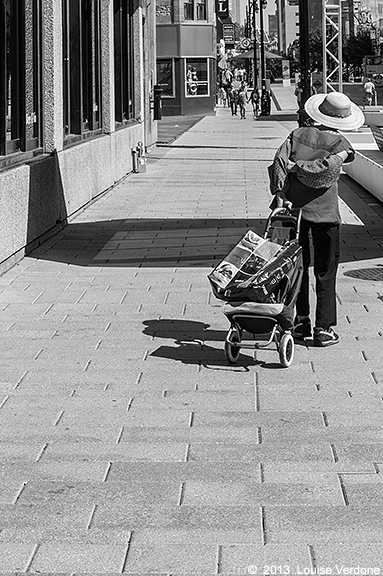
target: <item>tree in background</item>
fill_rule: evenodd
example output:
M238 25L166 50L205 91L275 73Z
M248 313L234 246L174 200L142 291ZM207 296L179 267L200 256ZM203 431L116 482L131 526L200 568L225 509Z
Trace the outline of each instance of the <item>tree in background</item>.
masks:
M362 76L362 71L363 57L374 53L369 29L360 29L355 36L351 36L343 39L343 58L344 74L346 81L349 79L350 75L357 76ZM310 66L311 71L321 71L323 68L323 48L322 31L316 30L309 34ZM295 39L290 45L287 50L287 56L291 62L291 67L293 72L300 70L300 56L299 39ZM329 67L334 65L333 61L328 61Z
M361 77L363 74L362 64L363 66L363 57L369 55L374 54L374 51L369 29L360 29L355 36L351 36L345 40L343 48L343 55L347 78L348 80L351 73L354 77L358 76Z

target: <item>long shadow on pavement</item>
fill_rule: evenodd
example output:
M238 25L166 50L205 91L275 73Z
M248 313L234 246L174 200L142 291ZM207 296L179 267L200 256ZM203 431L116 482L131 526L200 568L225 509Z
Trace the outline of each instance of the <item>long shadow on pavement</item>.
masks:
M91 222L71 223L61 233L32 252L29 257L84 266L111 267L208 267L213 266L223 259L248 229L252 229L259 234L263 234L266 219L247 220L243 219L166 219L122 219ZM381 220L378 216L375 222L364 225L342 225L342 239L341 262L351 262L382 257L383 234L381 224Z

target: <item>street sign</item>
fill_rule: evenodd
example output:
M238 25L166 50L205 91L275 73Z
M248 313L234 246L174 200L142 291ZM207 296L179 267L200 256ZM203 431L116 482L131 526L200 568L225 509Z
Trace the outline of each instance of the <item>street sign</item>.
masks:
M314 73L312 75L312 85L316 92L317 93L322 93L323 91L323 78L322 74Z
M246 50L250 49L251 47L252 42L251 41L249 38L242 38L240 41L240 48Z

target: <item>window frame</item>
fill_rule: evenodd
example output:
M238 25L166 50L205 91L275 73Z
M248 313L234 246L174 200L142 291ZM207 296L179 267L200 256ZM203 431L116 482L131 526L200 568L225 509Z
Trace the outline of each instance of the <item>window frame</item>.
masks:
M101 0L62 0L63 28L63 102L64 112L63 116L64 144L66 145L72 141L82 137L88 138L100 134L102 127L102 114L101 41Z
M171 65L171 94L166 94L162 91L161 97L162 99L167 98L175 98L175 59L173 58L157 58L156 63L156 70L157 74L156 79L157 77L157 83L161 85L161 80L159 77L158 68L158 64L169 62Z
M134 41L134 26L133 17L134 13L132 0L113 0L114 36L114 76L115 98L115 122L116 128L122 127L134 121L136 113L135 92Z
M207 21L207 0L197 0L196 7L196 20L201 21ZM202 17L201 18L200 13L202 13Z
M185 88L185 98L205 98L210 97L210 65L209 67L210 62L208 57L202 57L200 58L185 58L184 61ZM192 63L197 61L201 61L206 62L206 68L207 80L201 80L193 81L197 86L198 91L198 85L207 85L207 90L206 94L188 94L188 87L189 81L187 76L188 74L188 67L192 65Z
M5 0L0 1L0 70L0 154L1 160L0 167L4 165L8 166L11 161L9 156L17 152L18 161L21 153L24 160L26 152L28 157L42 152L43 130L43 116L42 105L43 85L42 62L42 0L30 0L16 3L9 0L8 9ZM7 36L12 40L7 44ZM9 31L6 22L10 22ZM27 10L31 13L26 17Z
M194 0L187 0L186 2L185 0L183 4L184 8L184 20L187 21L193 21L195 20L194 7Z

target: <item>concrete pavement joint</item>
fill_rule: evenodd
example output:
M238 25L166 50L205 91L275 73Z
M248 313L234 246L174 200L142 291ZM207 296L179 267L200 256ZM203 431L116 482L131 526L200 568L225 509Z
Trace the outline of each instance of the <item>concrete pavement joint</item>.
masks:
M19 499L26 486L28 483L26 480L21 486L18 491L12 503L13 504L15 505Z
M186 486L186 482L181 482L180 486L180 490L178 502L178 506L182 506L182 505L184 501L185 492Z
M260 411L260 407L259 390L259 374L260 373L256 372L254 374L254 382L255 402L255 411L258 412Z
M267 543L266 521L266 513L265 508L264 506L260 506L260 511L261 527L262 539L262 543L265 547Z
M89 368L92 362L91 358L90 360L87 361L85 366L83 370L83 372L86 372Z
M311 566L313 573L316 573L317 571L317 564L314 548L311 544L308 544L309 555Z
M42 295L44 294L45 290L44 290L42 291L38 294L38 295L32 302L32 304L35 304Z
M127 544L127 548L124 557L121 567L120 572L123 573L126 571L127 564L129 552L130 550L133 538L133 531L129 533L129 535Z
M334 444L330 444L330 447L332 456L334 463L337 463L338 461L338 457L335 445Z
M116 440L116 444L119 444L121 440L124 430L124 426L122 426L120 430Z
M340 489L342 494L343 502L344 500L344 505L347 506L349 505L349 502L345 486L343 481L342 474L337 474L338 480L340 485Z
M32 551L31 555L24 570L24 572L29 572L30 569L38 551L41 545L40 543L37 543Z
M17 389L26 377L30 371L26 370L21 377L16 383L14 387L14 389Z
M97 508L97 504L94 504L86 527L86 531L89 531L93 522L94 518Z
M104 484L107 480L112 466L112 462L108 462L104 476L102 480L102 481Z
M120 305L123 304L128 294L128 291L125 291L119 303Z
M8 400L9 398L8 394L7 396L5 396L0 405L0 410L3 407Z
M40 462L44 454L48 447L48 443L45 443L41 450L36 459L36 463Z
M371 372L370 374L375 384L378 384L379 382L378 378L375 373L376 372Z
M217 576L219 576L222 572L222 546L220 545L217 546L216 566L216 572Z
M66 411L61 411L57 418L56 419L54 423L55 428L60 422L65 412Z
M264 483L265 481L264 471L264 467L263 462L260 462L259 464L260 482L260 483Z

